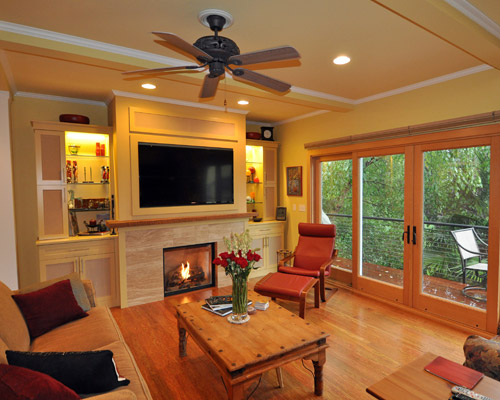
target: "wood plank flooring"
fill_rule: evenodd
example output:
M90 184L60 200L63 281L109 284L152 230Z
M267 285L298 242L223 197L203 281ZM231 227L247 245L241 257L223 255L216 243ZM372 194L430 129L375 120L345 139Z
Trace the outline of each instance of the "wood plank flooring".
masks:
M400 309L356 294L341 287L321 309L314 309L312 298L308 300L306 319L320 326L331 335L328 339L327 359L324 369L324 399L374 399L364 391L367 387L426 352L433 352L461 364L464 359L462 349L465 339L471 332L459 330L440 323L407 313ZM162 301L122 309L114 308L112 312L137 362L155 400L206 400L227 398L223 383L216 369L200 349L188 338L187 357L181 359L178 355L178 337L173 305L206 298L211 295L230 294L229 288L209 289L198 292L169 297ZM313 376L299 361L288 364L283 368L284 388L279 389L275 371L266 372L251 398L257 400L317 399L313 392ZM298 303L277 300L291 312L298 314ZM308 360L304 366L312 371L312 363ZM249 281L251 289L258 278Z

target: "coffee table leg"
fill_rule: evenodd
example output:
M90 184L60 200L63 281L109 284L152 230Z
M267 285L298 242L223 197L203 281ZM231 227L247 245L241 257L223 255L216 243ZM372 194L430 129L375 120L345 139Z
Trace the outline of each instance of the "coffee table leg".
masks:
M188 354L186 353L187 337L186 330L183 328L179 326L178 330L179 332L179 355L180 357L184 357Z
M318 355L317 360L312 360L314 368L314 374L315 376L314 381L315 395L320 396L322 395L323 391L323 366L326 360L326 357L325 350L324 350L318 353Z

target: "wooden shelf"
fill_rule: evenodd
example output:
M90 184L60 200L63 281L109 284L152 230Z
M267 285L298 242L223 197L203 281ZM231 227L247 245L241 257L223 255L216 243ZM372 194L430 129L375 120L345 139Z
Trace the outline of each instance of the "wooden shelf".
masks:
M152 225L171 224L189 222L193 222L215 220L240 219L247 219L257 215L257 213L251 212L245 213L219 214L198 216L176 217L152 219L134 220L125 220L121 221L117 220L110 220L106 221L106 225L111 228L120 228L142 226Z

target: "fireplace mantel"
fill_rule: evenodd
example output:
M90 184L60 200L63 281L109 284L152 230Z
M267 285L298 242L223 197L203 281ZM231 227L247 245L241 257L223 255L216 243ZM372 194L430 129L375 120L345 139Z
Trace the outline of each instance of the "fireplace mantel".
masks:
M214 220L237 219L247 219L257 215L254 211L249 213L218 214L209 215L195 216L174 217L150 219L132 220L110 220L106 221L106 225L110 228L121 228L143 226L153 225L172 224L191 222L197 222Z

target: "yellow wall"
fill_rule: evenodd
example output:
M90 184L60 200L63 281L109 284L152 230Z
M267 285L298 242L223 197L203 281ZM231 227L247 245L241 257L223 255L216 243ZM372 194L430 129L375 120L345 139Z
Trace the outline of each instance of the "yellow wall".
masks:
M307 212L298 211L300 206L309 207L307 192L309 181L306 172L308 161L308 154L304 147L305 143L358 134L371 132L476 114L500 110L500 70L490 70L483 72L382 99L358 105L353 111L345 113L329 113L279 126L275 129L275 135L280 143L279 151L280 155L279 172L281 178L280 193L281 205L288 208L288 231L286 239L286 247L292 249L296 246L298 237L297 226L299 222L307 222ZM303 197L290 197L286 195L285 175L286 167L303 165Z
M34 135L31 125L31 120L50 121L59 121L59 114L80 114L88 116L91 124L100 125L107 125L107 107L103 106L22 97L16 96L11 105L13 174L17 247L19 278L19 286L23 287L38 281L38 261L36 244L37 236L37 207L35 161L35 146Z

